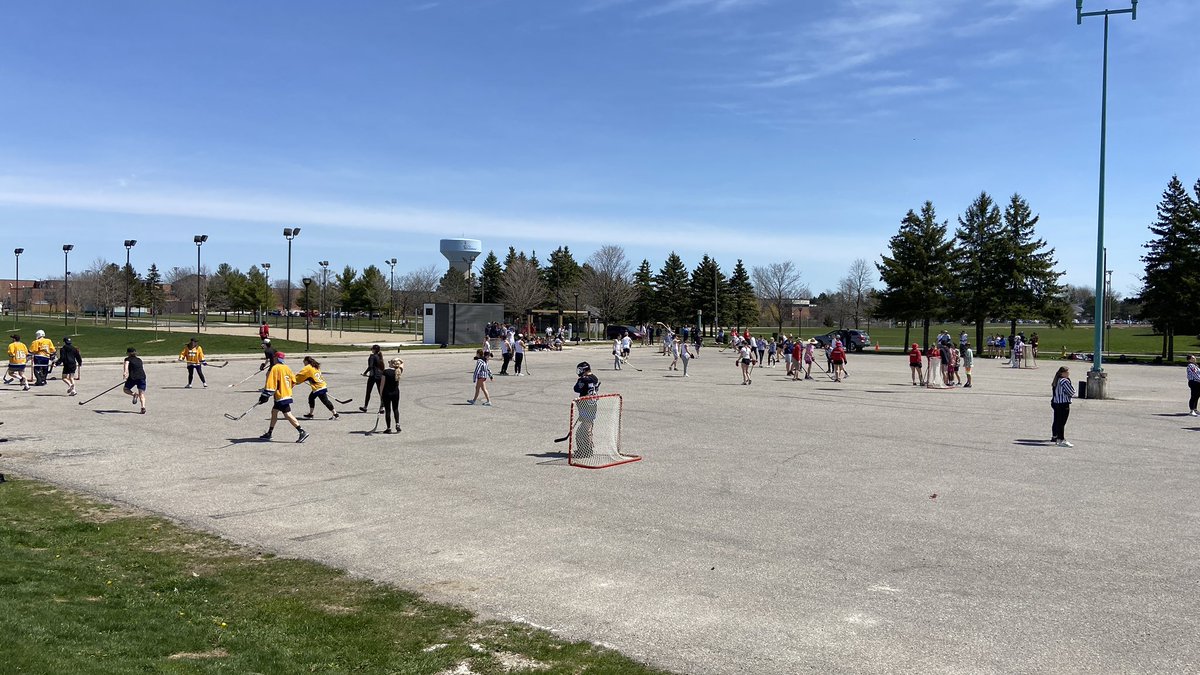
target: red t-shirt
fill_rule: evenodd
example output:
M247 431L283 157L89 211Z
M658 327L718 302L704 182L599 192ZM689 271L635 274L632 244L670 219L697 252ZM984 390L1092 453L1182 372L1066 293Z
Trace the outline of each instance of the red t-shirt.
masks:
M920 365L922 357L921 352L918 348L915 347L909 350L909 359L910 365Z
M792 350L792 355L793 361L798 362L800 361L803 349L801 343L794 343Z

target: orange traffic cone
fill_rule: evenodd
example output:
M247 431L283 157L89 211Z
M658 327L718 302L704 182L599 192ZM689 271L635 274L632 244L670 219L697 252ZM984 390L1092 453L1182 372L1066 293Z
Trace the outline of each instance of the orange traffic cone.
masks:
M878 342L879 341L877 341L874 348L876 352L879 352L880 350L880 346Z

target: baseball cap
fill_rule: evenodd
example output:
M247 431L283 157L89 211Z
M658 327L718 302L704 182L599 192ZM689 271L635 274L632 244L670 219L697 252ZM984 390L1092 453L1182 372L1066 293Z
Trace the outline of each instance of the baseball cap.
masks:
M286 355L282 352L277 352L279 351L275 352L275 356L276 360L282 360L286 358Z

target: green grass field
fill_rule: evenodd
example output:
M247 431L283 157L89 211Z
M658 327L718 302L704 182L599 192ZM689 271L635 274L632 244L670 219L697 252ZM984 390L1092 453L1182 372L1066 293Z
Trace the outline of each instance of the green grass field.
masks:
M60 345L63 337L70 335L86 361L90 357L124 356L128 347L132 346L143 356L168 356L177 355L189 339L196 334L194 329L181 329L177 326L170 331L159 329L156 340L154 331L135 329L125 330L122 323L114 322L108 327L80 318L78 325L72 320L69 326L64 326L61 317L56 321L43 317L28 319L23 316L18 324L12 316L0 318L0 325L4 330L5 344L10 333L17 331L27 345L34 339L34 330L43 329L56 346ZM253 356L261 354L261 344L256 336L233 336L214 333L201 333L200 342L208 358L215 360L235 356ZM304 328L297 330L293 327L292 336L299 339L285 340L280 336L272 335L272 343L277 349L286 353L304 353ZM320 332L312 331L311 351L353 351L367 348L319 343ZM420 346L414 349L432 348Z
M9 673L414 673L465 672L477 673L624 674L658 673L615 652L586 643L568 643L525 625L479 620L466 610L440 605L309 562L277 558L183 528L165 520L102 503L40 483L16 479L0 485L0 631L3 635L3 671Z
M1093 351L1093 329L1090 325L1071 328L1051 328L1044 325L1027 325L1018 325L1018 330L1028 337L1034 332L1039 333L1039 351L1042 356L1052 358L1066 352L1089 353ZM1106 338L1106 354L1117 355L1124 354L1144 356L1161 354L1163 338L1147 326L1114 327ZM883 350L899 350L905 348L903 327L892 328L872 326L868 329L865 324L859 324ZM1182 359L1190 352L1200 352L1200 342L1195 335L1182 335L1175 338L1175 352L1177 359ZM949 331L956 343L961 332L966 329L974 345L974 327L957 324L931 325L930 332L931 340L942 329ZM1009 324L989 324L985 329L985 334L1009 334ZM831 328L808 326L803 333L804 338L827 333ZM922 342L922 329L917 325L910 331L910 341ZM760 327L751 331L757 334L769 335L777 331L777 327ZM785 327L783 332L793 335L798 331L793 327Z

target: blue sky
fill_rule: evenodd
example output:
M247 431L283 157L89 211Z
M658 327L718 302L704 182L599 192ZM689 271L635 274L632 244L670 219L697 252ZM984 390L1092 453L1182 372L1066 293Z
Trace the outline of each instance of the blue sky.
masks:
M502 253L509 244L544 255L566 243L581 261L601 244L620 243L635 262L648 257L656 269L673 249L692 267L706 251L729 269L737 257L752 265L792 259L814 292L833 287L855 257L877 260L906 211L929 198L951 223L982 189L1002 201L1019 191L1042 217L1039 232L1055 249L1069 283L1094 282L1102 19L1076 26L1073 0L461 0L187 2L81 1L10 4L0 27L0 228L8 248L23 246L21 277L61 274L61 244L74 243L73 269L100 257L123 261L122 239L136 238L135 266L194 265L193 234L208 233L205 262L286 264L282 226L301 226L292 261L297 278L322 260L359 267L398 257L397 273L441 261L436 241L443 236L469 236ZM1176 172L1190 186L1200 175L1199 7L1190 0L1141 0L1138 20L1113 18L1109 118L1108 245L1115 290L1128 295L1139 286L1141 248L1165 183ZM1128 7L1128 0L1086 0L1085 9Z

